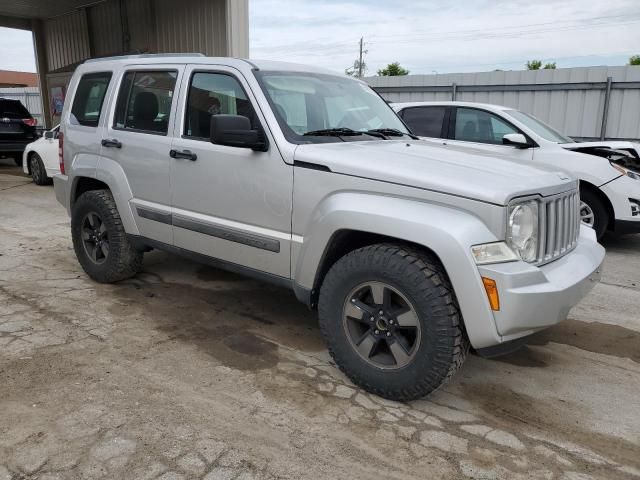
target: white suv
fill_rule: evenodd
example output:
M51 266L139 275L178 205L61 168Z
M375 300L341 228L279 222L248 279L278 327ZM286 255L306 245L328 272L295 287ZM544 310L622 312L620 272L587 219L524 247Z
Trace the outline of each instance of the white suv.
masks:
M640 160L638 156L638 145L627 142L601 142L577 143L529 114L507 107L487 104L448 101L444 102L423 102L399 103L391 105L413 132L424 139L446 145L467 146L472 153L506 158L524 162L533 162L568 171L580 180L581 209L581 220L594 228L599 239L609 230L619 233L640 233Z

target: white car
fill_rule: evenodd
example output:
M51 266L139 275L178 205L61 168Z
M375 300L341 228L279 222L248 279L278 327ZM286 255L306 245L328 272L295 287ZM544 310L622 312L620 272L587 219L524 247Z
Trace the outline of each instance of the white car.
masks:
M582 221L593 227L599 240L607 230L622 233L640 233L640 145L629 142L597 142L577 143L529 114L507 107L487 104L448 101L444 102L417 102L392 104L394 109L414 133L425 140L445 145L465 146L474 153L526 162L534 162L565 170L580 179L581 209Z
M33 181L38 185L47 185L51 184L53 175L60 173L59 166L59 146L58 137L59 125L48 131L46 131L42 137L26 146L23 155L23 171L32 177Z

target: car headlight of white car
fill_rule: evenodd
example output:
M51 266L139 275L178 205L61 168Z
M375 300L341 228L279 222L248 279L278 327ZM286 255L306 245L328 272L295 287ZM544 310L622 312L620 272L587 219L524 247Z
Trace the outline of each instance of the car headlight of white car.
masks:
M636 180L640 180L640 174L639 174L620 165L613 162L610 162L611 166L617 170L622 174L627 176L632 179Z
M521 260L528 262L535 262L537 258L539 239L539 204L536 200L530 200L509 205L508 210L506 237L506 243Z

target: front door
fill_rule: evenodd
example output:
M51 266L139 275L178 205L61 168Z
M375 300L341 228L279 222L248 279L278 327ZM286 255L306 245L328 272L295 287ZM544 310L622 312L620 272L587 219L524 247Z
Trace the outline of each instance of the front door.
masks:
M168 244L173 244L171 221L171 190L170 177L171 159L168 154L172 141L171 137L177 104L176 98L184 65L129 66L120 74L116 100L113 104L108 122L102 138L101 158L113 160L123 171L133 196L129 201L141 236ZM101 169L115 175L105 161Z
M502 140L504 135L515 133L524 133L504 119L491 112L476 107L455 107L452 111L448 131L448 139L441 141L445 144L467 147L471 153L515 160L530 161L533 157L533 148L524 149L515 147L511 145L503 145Z
M284 162L268 130L267 125L244 78L234 68L216 67L188 66L185 72L186 87L180 94L180 105L172 149L174 158L172 162L173 198L172 202L174 242L176 246L211 257L284 278L290 278L290 256L293 167ZM269 143L268 151L260 152L249 149L212 144L209 139L211 116L218 114L242 115L249 118L253 128L264 131Z

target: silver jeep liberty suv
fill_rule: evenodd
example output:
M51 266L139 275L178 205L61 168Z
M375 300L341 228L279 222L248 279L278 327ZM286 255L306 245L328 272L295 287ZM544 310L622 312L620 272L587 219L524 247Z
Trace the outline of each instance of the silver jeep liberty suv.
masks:
M69 213L76 257L89 276L99 282L115 282L136 274L142 266L143 252L156 247L292 289L298 299L318 311L320 327L336 364L360 387L389 399L410 400L435 391L462 365L471 345L479 354L494 355L514 349L531 333L560 322L594 284L605 253L591 229L580 224L577 181L552 170L428 144L415 138L387 104L363 82L312 67L274 62L184 55L144 55L87 61L78 67L71 80L61 120L60 148L61 174L55 177L56 196Z

